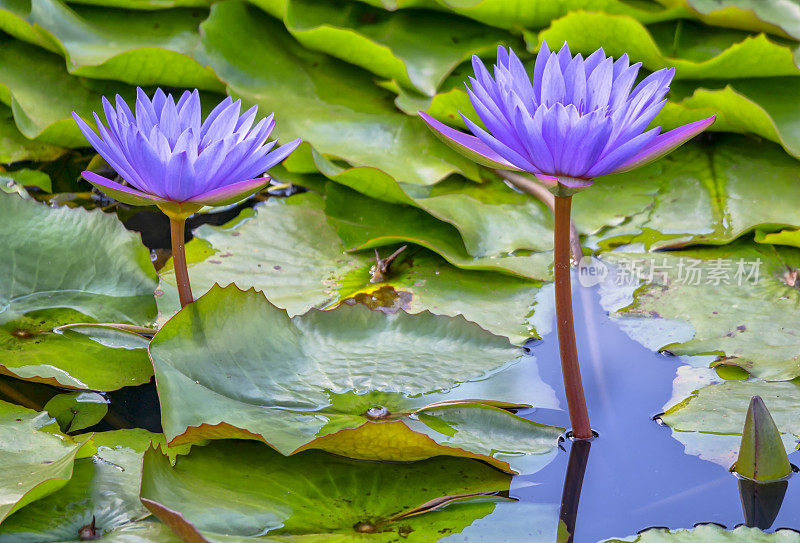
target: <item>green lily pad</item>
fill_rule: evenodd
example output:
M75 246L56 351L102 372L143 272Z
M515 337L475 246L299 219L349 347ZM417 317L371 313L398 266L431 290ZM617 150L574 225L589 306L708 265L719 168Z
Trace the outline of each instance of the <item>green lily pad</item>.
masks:
M194 449L189 456L179 458L174 468L156 449L145 454L141 494L143 502L159 517L187 540L217 542L246 541L258 534L260 540L280 542L319 542L346 543L360 541L388 542L401 540L410 542L476 540L491 529L519 535L519 542L555 532L557 513L550 507L530 507L505 498L511 478L488 466L466 459L439 457L409 464L359 462L311 450L293 457L284 457L258 443L222 441Z
M757 230L755 236L754 240L759 243L763 243L781 245L787 245L795 247L800 247L800 229L794 230L783 230L778 232L770 233Z
M794 0L790 0L786 2L761 2L757 0L658 0L663 4L673 9L681 7L688 9L693 15L699 18L705 23L754 31L762 31L796 38L800 38L800 21Z
M610 300L626 287L631 290L641 284L630 304L628 300L615 304L607 302L607 309L616 310L622 324L633 337L649 347L665 349L677 355L717 354L712 366L729 365L740 367L755 376L767 380L789 380L800 376L800 355L797 350L797 330L790 325L797 322L800 290L787 284L786 273L800 266L800 251L792 248L778 248L743 241L718 248L707 248L661 253L608 253L604 258L618 266L616 277L606 280L604 297Z
M62 58L32 45L3 37L0 41L0 101L11 107L18 130L27 138L64 147L86 147L87 143L71 116L73 109L86 119L91 119L91 112L99 109L101 95L112 96L119 93L127 100L133 99L136 93L132 87L117 83L79 79L68 74ZM52 93L51 89L60 89L59 93Z
M4 353L0 371L14 376L71 388L98 390L112 390L149 381L152 373L144 348L112 348L75 330L54 331L61 325L78 322L114 322L140 324L151 322L156 316L152 292L156 284L156 276L147 251L141 244L139 236L129 232L112 216L80 209L50 208L37 202L24 200L15 195L0 194L0 246L4 246L6 256L0 265L0 273L4 278L0 291L0 344Z
M256 103L265 111L274 111L277 119L276 132L282 140L300 137L321 153L343 159L353 165L364 165L379 168L400 181L419 184L431 184L456 171L475 177L477 166L446 147L433 136L421 120L400 113L393 106L390 94L374 85L370 74L336 59L302 48L280 23L245 3L230 1L215 4L207 21L202 24L202 46L195 56L203 65L210 65L227 84L229 93L249 103Z
M331 311L315 311L293 318L269 303L260 293L216 286L167 322L151 342L150 349L159 391L164 432L170 444L189 443L201 439L242 438L262 440L286 455L313 447L356 458L379 460L416 460L442 454L479 458L508 471L509 466L535 471L552 458L561 429L534 423L501 409L526 404L557 407L552 389L541 381L534 367L523 363L521 350L512 347L508 341L462 319L425 314L411 315L401 312L391 315L358 306L343 306Z
M608 13L630 15L643 22L648 23L672 19L687 15L687 10L681 6L670 9L664 9L658 6L644 3L634 4L618 0L361 0L372 5L382 5L387 9L394 10L400 8L429 7L443 8L493 26L511 29L544 27L552 20L565 15L574 10L589 9Z
M789 453L795 450L800 436L800 427L796 415L800 405L800 384L797 380L784 382L766 382L759 380L729 381L712 384L694 391L690 395L671 407L659 418L673 429L672 436L685 445L687 453L718 464L728 469L736 462L749 403L754 395L762 396L781 434L784 446Z
M708 80L693 83L677 82L672 85L670 99L657 119L665 130L715 114L718 118L709 130L720 132L752 133L778 143L793 156L800 157L800 131L795 121L797 117L799 107L794 97L800 90L800 79L793 77L736 79L723 87L723 82Z
M319 195L307 193L284 199L273 199L222 227L202 226L195 231L195 237L187 246L193 292L197 297L217 283L223 286L234 283L243 289L252 287L263 292L272 303L286 310L290 316L302 314L313 308L331 308L342 302L360 302L376 309L417 313L427 310L437 314L452 316L461 315L495 334L507 336L516 344L548 332L551 323L552 304L540 295L541 283L492 272L463 270L449 264L436 254L420 247L411 246L398 256L384 281L372 283L370 270L376 262L374 252L348 254L323 212L323 200ZM174 276L167 265L160 275L162 280L157 299L162 321L180 308ZM385 259L394 249L381 248L380 252ZM280 224L280 234L276 236L275 224Z
M63 432L67 433L85 429L99 422L108 413L108 400L96 392L70 392L56 395L48 401L44 408L51 417L55 418Z
M659 543L663 542L670 543L795 543L800 542L800 534L792 530L779 530L773 533L768 533L756 528L741 526L729 531L719 525L711 524L702 524L690 529L669 530L662 528L650 528L637 535L621 539L609 539L602 543L621 543L625 542L646 543Z
M224 87L212 70L197 63L191 56L200 39L197 25L209 15L206 10L195 9L161 10L156 12L70 7L57 0L29 0L27 13L19 13L38 36L46 35L52 45L50 49L66 57L66 68L71 74L94 78L114 79L135 85L164 85L212 90L222 92Z
M454 17L431 11L400 12L392 14L360 4L340 2L315 2L311 0L292 0L287 3L283 19L288 30L305 47L323 52L364 68L381 77L396 80L399 84L427 95L433 95L444 78L459 64L475 54L494 53L498 43L509 39L508 34L460 17Z
M330 185L326 191L326 204L325 211L348 251L361 250L404 242L411 242L435 251L456 267L466 269L499 271L533 279L546 280L551 278L552 252L533 252L526 250L504 255L475 257L469 254L457 229L414 207L397 205L374 200L339 185ZM431 204L454 214L462 214L454 209L453 198ZM538 234L548 240L546 229L540 228L529 234L536 240ZM469 228L480 228L478 218L465 221ZM519 235L513 238L530 247L531 243L520 241L528 237ZM538 238L539 245L546 246L549 242ZM456 197L456 203L464 200Z
M0 474L0 522L5 521L8 516L34 501L39 500L59 490L69 481L73 474L73 466L78 458L89 456L94 452L94 448L86 441L79 443L49 432L53 420L45 413L40 413L12 404L0 401Z
M30 140L21 134L14 121L11 110L6 105L0 105L0 164L7 164L29 160L34 161L47 161L54 160L65 153L64 149L47 144Z
M573 219L580 232L594 233L585 245L606 248L637 242L650 249L684 246L688 244L721 244L729 242L756 228L773 229L777 226L796 226L799 217L795 211L800 205L800 194L795 190L799 163L768 142L758 142L738 136L719 137L713 144L688 144L656 163L636 171L600 178L589 191L575 196ZM762 180L770 190L764 190L764 185L753 180Z
M96 6L121 8L135 10L159 10L186 7L207 7L214 2L210 0L81 0L77 1L71 0L67 1L71 4L92 5Z
M313 164L329 179L368 196L388 203L418 207L439 220L453 225L458 230L468 254L477 257L504 257L518 249L541 252L552 250L552 213L543 203L528 195L517 193L489 172L482 172L485 178L480 184L455 174L434 185L424 186L399 183L379 170L363 171L367 168L341 168L313 151ZM334 189L326 192L329 201L350 198L348 191ZM427 218L428 225L421 230L445 231L449 230ZM387 211L389 215L405 214L401 211ZM448 243L459 245L456 241Z
M143 452L157 434L149 434L140 430L124 430L95 434L91 439L99 448L94 458L85 458L75 461L73 474L68 483L56 492L25 507L8 518L0 528L0 543L59 543L76 542L87 539L79 537L79 532L94 524L96 539L100 541L115 541L135 543L176 543L180 540L164 525L150 520L140 520L149 515L138 497Z
M572 52L587 55L602 47L608 55L619 57L626 52L633 62L642 62L643 66L651 71L672 67L676 68L675 79L731 79L738 78L800 75L800 71L795 64L793 48L795 43L772 40L763 35L752 36L745 32L725 29L715 29L688 21L671 22L655 25L649 29L632 17L598 12L572 12L562 18L553 21L549 27L539 33L525 32L530 51L538 50L544 39L554 48L567 41Z
M11 171L0 171L0 182L5 190L13 186L24 187L35 187L47 192L52 192L51 179L47 174L41 171L24 168L19 170Z

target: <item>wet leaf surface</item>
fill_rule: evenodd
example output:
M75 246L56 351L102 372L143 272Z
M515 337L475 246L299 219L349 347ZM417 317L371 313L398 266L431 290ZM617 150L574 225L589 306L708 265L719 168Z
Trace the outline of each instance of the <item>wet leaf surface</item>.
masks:
M506 470L510 466L534 470L547 462L563 429L538 425L495 406L497 402L555 407L552 390L538 379L534 366L523 367L522 353L503 338L491 334L462 319L430 315L387 314L354 305L292 318L266 301L260 293L216 287L165 324L149 346L160 396L164 432L172 444L211 438L243 438L263 440L285 455L317 447L356 458L379 460L416 460L442 454L480 458ZM506 386L511 377L517 380L513 389ZM449 405L436 405L446 399Z
M164 520L171 519L183 533L194 535L196 541L243 541L258 534L269 541L328 542L374 541L380 542L403 541L415 542L432 541L454 534L448 541L481 540L480 531L499 530L515 515L517 504L502 497L509 487L509 477L487 465L466 459L440 457L409 464L359 462L313 451L286 458L258 443L222 441L194 449L189 456L179 458L174 468L156 449L146 452L141 496L154 512ZM527 518L514 519L515 531L522 537L534 537L542 532L538 524L544 515L538 511ZM420 514L403 516L434 500L450 501L446 506ZM203 496L216 496L213 505ZM556 520L551 516L543 519L554 525ZM234 455L238 462L227 461ZM519 508L531 513L531 508Z
M609 539L603 543L618 543L625 542L648 543L670 542L681 543L714 543L719 542L742 543L794 543L800 540L800 534L792 530L780 530L774 533L766 533L757 528L752 528L744 526L740 526L730 531L716 525L711 524L698 526L692 529L668 530L659 528L649 529L639 535L621 539Z
M56 395L45 404L44 409L57 421L61 431L66 433L78 431L92 426L100 421L108 411L108 401L100 394L93 392L71 392Z
M223 91L224 87L210 68L202 66L191 57L199 42L198 24L208 16L207 10L169 10L130 12L126 11L68 6L57 0L31 0L28 13L24 14L24 20L40 40L47 40L51 50L65 56L67 70L74 75L95 78L117 80L136 85L165 85Z
M94 534L98 541L137 543L176 543L180 540L165 526L151 519L141 520L149 515L138 497L143 452L157 435L138 430L125 430L93 434L91 442L98 447L95 457L76 459L72 477L67 484L54 493L25 507L7 519L0 527L0 543L57 543L76 542L87 539L86 535ZM83 530L84 538L78 537Z
M0 402L0 462L2 468L0 472L0 523L11 514L30 503L43 498L59 490L71 479L76 459L90 457L94 449L85 438L82 442L75 442L51 432L53 421L49 416L5 402Z
M143 324L155 318L154 300L151 293L155 285L155 276L147 251L136 236L125 230L113 216L76 209L53 209L33 201L26 201L15 195L0 195L0 243L5 249L4 259L0 259L0 273L4 278L0 291L0 343L5 353L0 371L19 377L74 388L109 390L148 381L152 373L144 349L111 348L76 331L53 332L57 326L77 322L116 322ZM86 250L87 242L92 249L89 255Z
M587 56L602 46L606 54L617 58L627 53L632 62L642 62L643 67L651 71L672 67L676 68L676 79L730 79L777 76L798 76L800 72L794 61L793 50L795 43L764 35L752 36L742 31L712 28L691 21L668 22L647 27L629 16L617 16L599 12L574 12L552 22L550 26L539 33L526 32L529 50L537 50L543 40L556 49L566 40L573 54L582 53Z
M797 349L797 330L790 324L797 321L800 290L786 283L785 272L798 266L800 255L796 249L754 244L742 241L728 246L659 253L608 253L605 258L619 266L616 277L609 278L605 295L609 309L619 310L620 322L635 339L653 349L665 349L678 355L715 354L713 365L728 365L740 367L755 376L767 380L790 380L800 375L800 361ZM642 282L646 283L634 293L633 300L623 298L614 303L614 298L627 287L632 290Z
M476 166L441 144L420 120L398 113L391 102L391 95L375 86L367 72L335 59L302 48L280 23L259 12L256 8L240 2L224 2L215 5L208 20L202 24L202 50L195 55L199 62L211 66L227 84L229 93L250 103L256 103L265 111L274 111L278 122L275 133L284 141L300 136L321 153L338 157L354 165L366 165L379 168L399 181L429 185L456 171L475 176ZM270 69L266 71L261 67L268 58Z
M715 462L728 469L735 461L738 453L748 406L752 397L758 395L762 397L782 435L784 445L789 453L794 451L800 438L800 427L796 415L800 405L800 385L797 381L779 382L766 382L759 380L744 381L728 381L712 384L694 391L679 403L669 408L661 419L673 429L673 437L685 444L687 454L694 454L705 460Z
M287 28L297 40L307 48L320 51L360 66L381 77L395 80L404 86L427 95L433 95L441 81L460 63L470 58L472 54L494 54L498 43L508 38L507 33L478 24L465 18L451 17L432 11L397 12L393 14L361 4L338 1L321 3L308 0L292 0L286 3L283 19ZM425 40L418 39L420 35L427 36Z
M452 316L461 314L490 331L510 338L516 343L546 332L549 326L550 302L540 302L540 283L490 272L459 269L449 264L436 254L413 245L395 260L385 281L372 284L370 270L376 263L374 251L348 253L326 218L323 199L313 194L300 194L285 200L272 200L223 227L203 226L195 231L195 239L187 245L190 262L190 276L194 293L198 297L216 282L223 286L234 283L243 289L253 287L264 292L270 301L293 316L304 313L312 308L330 308L342 302L355 300L376 309L395 311L402 309L412 313L428 310L434 313ZM161 295L157 298L162 317L167 317L179 309L173 273L162 271ZM394 245L389 248L379 247L379 254L385 257L396 249Z

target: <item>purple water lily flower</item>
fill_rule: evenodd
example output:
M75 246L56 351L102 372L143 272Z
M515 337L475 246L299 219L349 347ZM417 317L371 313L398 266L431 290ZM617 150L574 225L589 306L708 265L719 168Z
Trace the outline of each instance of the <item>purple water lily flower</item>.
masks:
M475 77L470 79L469 98L488 132L462 115L473 136L453 129L422 112L418 113L445 143L479 163L495 168L528 171L550 187L562 185L570 192L590 186L593 178L633 169L655 160L674 149L712 124L715 116L691 123L662 134L659 128L644 131L662 108L675 68L658 70L633 87L641 63L630 65L626 54L615 61L600 49L585 59L579 54L573 58L566 43L558 53L551 52L545 42L536 58L532 80L513 51L499 46L493 78L477 56L472 59Z
M121 96L116 95L116 110L104 96L102 103L108 125L104 125L95 112L94 116L100 136L73 111L73 116L81 131L94 148L130 186L126 186L90 171L82 172L84 178L113 198L131 205L158 205L166 214L186 217L206 205L226 205L237 201L263 188L269 180L263 173L287 157L300 143L299 138L272 151L275 141L265 144L275 124L272 114L253 125L257 111L256 105L241 114L241 102L228 97L215 107L202 124L200 100L197 90L184 92L176 104L172 96L158 89L151 100L138 88L134 115Z

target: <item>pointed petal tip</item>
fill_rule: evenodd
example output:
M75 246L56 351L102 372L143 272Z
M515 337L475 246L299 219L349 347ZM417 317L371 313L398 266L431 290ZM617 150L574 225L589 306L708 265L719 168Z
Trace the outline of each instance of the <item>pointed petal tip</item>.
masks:
M660 134L656 137L643 149L639 153L623 164L611 173L620 173L632 170L650 163L667 154L683 144L713 124L717 116L713 115L707 118L692 122L669 131Z
M457 130L444 124L423 111L419 110L418 114L433 132L441 141L460 154L479 164L492 168L520 171L520 169L510 163L475 136Z
M155 205L165 202L165 200L157 196L146 193L130 187L128 187L88 170L86 170L80 173L85 179L100 190L105 194L125 204L137 206L146 206Z

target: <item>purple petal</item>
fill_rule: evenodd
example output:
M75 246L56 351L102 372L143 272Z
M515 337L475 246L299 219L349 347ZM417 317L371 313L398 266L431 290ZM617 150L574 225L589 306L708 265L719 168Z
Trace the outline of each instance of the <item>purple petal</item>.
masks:
M541 104L541 92L544 70L547 62L551 54L546 41L543 41L542 45L537 55L534 67L533 80L532 84L534 92L534 96L537 106Z
M268 184L270 177L266 177L247 180L223 186L193 197L186 202L205 205L216 206L228 205L239 201L256 192Z
M418 111L419 115L428 125L436 136L451 148L470 159L479 164L493 168L513 170L520 170L505 159L476 137L456 130L438 121L423 111Z
M541 97L540 104L544 106L551 106L564 100L566 94L565 81L560 66L558 56L553 53L545 66L542 80Z
M120 184L90 171L82 171L83 177L107 195L121 202L129 205L142 206L155 205L166 202L162 198L142 192Z
M656 138L660 131L659 127L651 130L632 138L623 144L605 151L600 160L587 171L585 175L589 178L599 177L607 174L613 171L632 157L636 155Z
M612 173L625 172L640 167L657 159L670 152L701 132L715 122L715 115L711 117L688 124L659 135L636 155L616 169Z
M469 129L474 135L491 149L516 167L532 173L539 170L531 163L529 159L510 147L504 142L499 140L484 130L475 123L465 116L461 114L463 120Z

